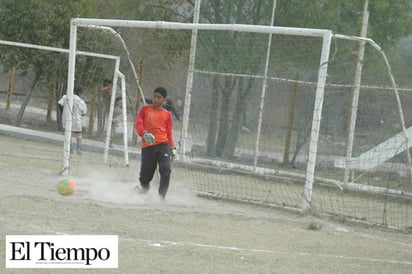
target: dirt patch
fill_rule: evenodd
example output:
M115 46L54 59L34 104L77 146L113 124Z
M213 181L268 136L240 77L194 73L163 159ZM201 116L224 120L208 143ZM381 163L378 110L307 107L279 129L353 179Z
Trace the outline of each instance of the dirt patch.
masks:
M119 273L314 273L411 273L412 235L348 225L308 216L304 216L270 208L224 201L204 199L192 192L193 185L188 182L175 182L165 203L158 201L155 190L143 198L129 191L136 184L138 160L129 169L113 170L97 161L102 154L91 155L83 158L73 156L72 167L79 187L72 196L64 197L55 192L55 183L60 177L57 172L61 166L62 148L57 145L18 139L0 135L1 152L0 159L1 178L0 207L0 228L1 234L0 257L5 258L4 235L17 234L74 234L114 234L119 236ZM50 271L26 269L22 271L5 271L11 273L54 273ZM75 273L100 273L105 271L91 269Z

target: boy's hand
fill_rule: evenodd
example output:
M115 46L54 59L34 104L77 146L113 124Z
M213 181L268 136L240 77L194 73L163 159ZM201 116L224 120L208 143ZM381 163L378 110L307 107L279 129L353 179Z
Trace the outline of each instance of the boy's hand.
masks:
M153 136L150 132L146 132L143 134L143 138L145 142L149 144L153 144L155 141L155 139L154 134Z
M177 154L176 147L172 147L174 148L170 148L170 151L172 159L174 159L175 158Z

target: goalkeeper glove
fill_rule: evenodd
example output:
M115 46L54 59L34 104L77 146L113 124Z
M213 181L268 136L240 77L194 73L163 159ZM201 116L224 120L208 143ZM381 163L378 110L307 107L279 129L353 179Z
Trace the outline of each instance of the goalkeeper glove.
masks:
M153 144L155 141L155 137L150 132L146 132L143 134L143 138L145 142L149 144Z
M174 147L170 149L172 159L174 159L175 158L177 153L176 148L177 147Z

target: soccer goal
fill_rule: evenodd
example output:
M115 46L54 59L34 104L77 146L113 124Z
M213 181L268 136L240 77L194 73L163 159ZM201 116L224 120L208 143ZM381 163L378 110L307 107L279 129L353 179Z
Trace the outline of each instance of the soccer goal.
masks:
M114 81L117 82L117 78L122 80L121 90L122 106L122 116L123 122L122 133L125 138L123 144L124 165L128 165L128 158L127 127L127 118L126 109L125 78L124 74L119 71L120 61L120 57L108 54L104 54L84 51L77 51L75 55L109 60L114 62ZM61 53L68 55L69 49L58 48L54 47L9 41L0 40L0 45L32 49L46 51ZM109 152L108 148L109 144L112 122L113 118L114 98L116 97L117 85L113 89L113 94L110 106L109 116L107 120L105 144L103 147L104 155L104 159L107 160ZM66 163L69 159L65 158L64 159L62 174L67 174L68 172ZM67 138L64 143L69 143L68 149L70 150L70 146L71 138L69 133L65 132L65 137ZM73 90L68 95L69 101L69 105L72 98ZM92 115L88 115L90 119L89 123L92 124L94 123ZM66 121L71 121L71 115ZM59 119L56 116L55 119Z
M76 18L71 20L71 31L68 76L68 91L73 89L78 28L113 27L133 38L137 45L129 54L139 61L143 81L135 88L149 97L154 87L161 85L168 88L171 100L181 101L182 122L174 121L174 139L178 146L178 157L174 164L172 181L189 187L200 194L304 210L313 210L386 225L407 226L411 222L405 216L403 201L411 196L405 186L410 177L409 132L404 122L401 100L407 100L407 89L398 89L386 56L371 39L333 34L330 30L229 24L208 24ZM364 57L357 53L360 42L367 46ZM362 79L355 71L360 62L363 66ZM354 99L355 90L361 91L359 97ZM134 144L138 156L140 144ZM67 147L63 155L69 160ZM125 170L113 170L120 175ZM394 212L388 215L388 210L393 208ZM357 192L367 193L366 198ZM135 92L136 101L140 92ZM361 82L354 82L354 76ZM385 201L382 209L382 196Z

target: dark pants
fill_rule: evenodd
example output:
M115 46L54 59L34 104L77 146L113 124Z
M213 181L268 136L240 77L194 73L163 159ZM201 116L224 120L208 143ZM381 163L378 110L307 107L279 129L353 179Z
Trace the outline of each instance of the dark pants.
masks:
M141 157L140 182L142 189L149 189L151 180L153 179L154 173L156 170L158 164L159 167L160 178L159 191L159 195L163 198L165 197L168 190L170 178L171 171L170 156L170 150L168 142L148 147L142 149Z

